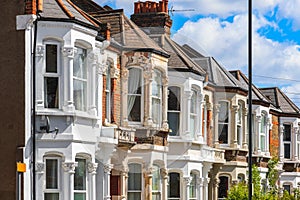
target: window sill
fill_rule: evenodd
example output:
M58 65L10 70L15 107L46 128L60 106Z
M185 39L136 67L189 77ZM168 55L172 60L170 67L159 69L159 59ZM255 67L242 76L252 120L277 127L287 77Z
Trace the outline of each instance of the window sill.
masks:
M91 115L86 112L81 111L67 112L57 109L47 109L47 108L45 109L36 111L36 115L43 115L60 116L65 116L78 117L87 118L91 119L100 120L100 117L93 115Z

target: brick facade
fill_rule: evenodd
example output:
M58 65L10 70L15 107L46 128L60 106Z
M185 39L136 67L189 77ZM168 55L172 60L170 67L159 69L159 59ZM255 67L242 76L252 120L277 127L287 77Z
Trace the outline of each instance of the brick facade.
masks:
M270 132L270 155L273 157L278 157L279 153L279 142L280 144L279 137L279 117L273 114L272 117L272 121L273 125L272 126L272 130Z

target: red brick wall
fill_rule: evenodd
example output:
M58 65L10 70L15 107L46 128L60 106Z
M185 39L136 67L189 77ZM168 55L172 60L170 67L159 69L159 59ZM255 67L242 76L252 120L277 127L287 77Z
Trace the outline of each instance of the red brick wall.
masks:
M278 157L279 153L279 143L280 145L279 136L279 117L274 115L272 115L272 125L273 123L272 130L270 132L270 153L272 157Z

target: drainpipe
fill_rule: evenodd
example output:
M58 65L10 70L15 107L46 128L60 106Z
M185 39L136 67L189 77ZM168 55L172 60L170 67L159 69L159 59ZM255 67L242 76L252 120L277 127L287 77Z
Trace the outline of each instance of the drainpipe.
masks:
M36 129L36 52L37 34L38 28L37 30L38 22L40 17L39 13L42 12L42 8L43 0L37 0L36 3L36 19L34 22L34 39L33 43L32 62L33 60L32 67L32 116L32 128L31 132L32 144L32 163L31 161L32 169L32 200L36 200L36 172L35 174L36 168L36 139L35 135Z

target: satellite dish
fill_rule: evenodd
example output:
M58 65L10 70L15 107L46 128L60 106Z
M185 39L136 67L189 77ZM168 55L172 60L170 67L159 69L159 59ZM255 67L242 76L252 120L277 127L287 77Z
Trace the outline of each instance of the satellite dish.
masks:
M46 124L42 126L40 126L40 130L42 131L43 130L47 133L51 133L55 132L57 134L59 130L56 126L54 130L50 130L50 121L48 116L46 116L45 122Z

